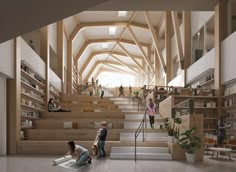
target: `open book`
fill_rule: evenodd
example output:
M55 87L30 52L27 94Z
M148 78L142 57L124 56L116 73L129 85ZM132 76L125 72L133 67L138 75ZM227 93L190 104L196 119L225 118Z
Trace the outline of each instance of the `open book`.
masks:
M77 165L76 164L76 160L71 158L73 157L71 155L67 155L69 156L62 157L53 161L53 165L55 165L71 170L75 171L76 170L82 167Z

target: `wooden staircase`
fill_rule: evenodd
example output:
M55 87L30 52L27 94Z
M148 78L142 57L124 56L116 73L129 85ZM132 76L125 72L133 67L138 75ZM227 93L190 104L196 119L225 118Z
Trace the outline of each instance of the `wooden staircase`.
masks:
M122 112L125 112L124 129L120 134L120 145L112 147L111 150L110 158L115 159L134 159L135 157L134 151L135 147L134 146L135 132L140 124L143 118L145 112L145 107L138 104L128 98L110 98L115 102L113 103L118 105ZM145 124L146 127L144 135L144 143L143 140L143 136L141 132L136 141L138 142L137 149L137 159L154 160L168 160L172 159L168 146L167 141L168 141L168 137L167 133L157 128L163 120L161 119L160 115L155 115L155 123L154 128L156 129L151 129L149 122L149 118L147 114ZM131 142L130 146L126 146L122 143ZM134 129L134 132L127 131ZM139 144L142 143L142 146ZM152 145L149 144L152 143Z
M67 95L68 96L63 96L61 104L63 108L71 109L73 112L45 112L41 113L40 119L36 120L34 124L35 128L29 129L26 130L26 136L27 140L20 140L17 145L18 153L31 154L64 154L67 150L67 141L74 140L79 144L91 151L91 148L96 135L97 129L92 124L104 121L108 123L112 123L112 128L108 128L108 134L105 148L108 155L112 150L111 158L123 159L121 155L118 156L115 151L119 150L123 151L123 157L125 151L132 154L132 150L134 146L134 134L143 116L144 111L144 107L137 107L137 103L129 99L109 98L101 99L98 97ZM154 129L150 129L147 118L147 126L145 137L145 142L141 142L140 138L138 138L138 151L141 151L142 155L138 155L139 159L146 159L142 157L147 157L143 151L151 152L147 147L155 148L155 151L169 148L166 142L166 133L156 128ZM72 122L73 126L71 129L64 129L64 122ZM155 122L158 123L162 121L157 114ZM128 159L132 159L133 155L128 155ZM151 158L154 159L161 159L161 157ZM162 147L159 149L156 147Z

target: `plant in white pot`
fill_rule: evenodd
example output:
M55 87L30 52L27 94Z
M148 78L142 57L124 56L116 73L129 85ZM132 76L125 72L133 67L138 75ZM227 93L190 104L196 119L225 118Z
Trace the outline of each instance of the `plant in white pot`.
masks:
M195 162L195 160L196 152L201 148L201 144L202 142L200 138L194 135L196 128L191 128L180 134L179 142L181 149L182 147L185 151L186 158L187 162Z

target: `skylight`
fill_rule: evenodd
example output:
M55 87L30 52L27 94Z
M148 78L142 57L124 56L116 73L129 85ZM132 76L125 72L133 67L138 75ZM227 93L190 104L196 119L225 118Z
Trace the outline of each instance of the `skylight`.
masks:
M115 35L116 33L117 28L113 26L112 26L110 27L109 28L109 35Z
M102 48L104 49L108 49L108 43L102 43Z
M118 15L119 17L123 17L127 16L128 11L118 11Z

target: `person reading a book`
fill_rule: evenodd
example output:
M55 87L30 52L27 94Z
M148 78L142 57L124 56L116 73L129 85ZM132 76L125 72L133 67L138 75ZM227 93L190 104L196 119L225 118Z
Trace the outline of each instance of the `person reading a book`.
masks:
M54 98L50 98L48 104L48 112L71 112L71 110L62 109L60 105L58 106L56 105L53 99Z
M88 150L85 148L77 144L76 145L74 141L70 141L66 144L68 144L68 148L69 150L64 157L66 157L68 155L73 155L73 153L76 157L76 165L80 166L83 165L87 164L87 163L91 164L92 159L91 158Z

